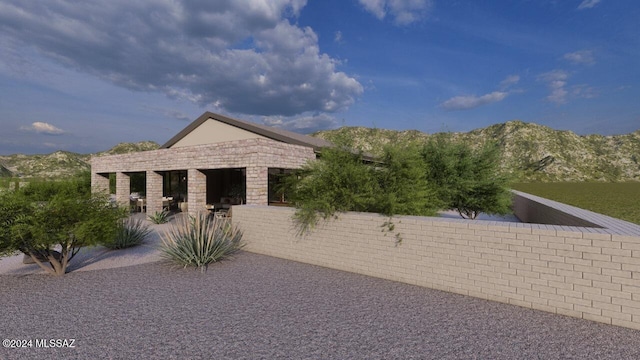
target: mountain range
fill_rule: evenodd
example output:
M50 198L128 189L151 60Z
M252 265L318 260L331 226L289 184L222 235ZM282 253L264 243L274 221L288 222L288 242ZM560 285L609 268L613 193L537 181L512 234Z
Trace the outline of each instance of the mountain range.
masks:
M15 154L6 156L0 155L0 177L46 178L56 178L70 176L82 171L86 171L90 170L90 162L91 156L98 155L108 155L150 150L160 148L156 142L149 141L134 143L121 143L106 151L100 152L93 154L82 154L65 151L56 151L50 154L38 155L33 155Z
M502 167L515 175L516 179L523 182L592 181L640 181L640 129L630 134L609 136L595 135L580 136L571 131L562 131L539 125L515 120L466 132L456 132L428 134L416 130L400 131L359 127L344 127L334 130L318 132L315 136L331 141L341 140L351 147L372 154L380 154L385 144L397 142L420 144L435 136L445 137L478 146L490 141L496 142L502 151Z
M402 131L360 127L347 127L314 133L313 136L332 141L347 139L349 146L372 154L380 154L386 144L399 142L420 144L435 136L444 136L456 141L461 141L477 146L493 140L502 149L502 167L515 175L518 180L524 182L585 181L640 181L640 129L630 134L609 136L595 135L580 136L570 131L555 130L545 126L515 120L466 132L460 132L428 134L416 130ZM109 150L95 154L79 154L71 152L59 151L46 155L20 155L0 156L0 177L39 177L43 178L67 176L83 170L89 170L89 162L92 155L124 153L157 149L159 145L154 142L141 142L137 143L122 143Z

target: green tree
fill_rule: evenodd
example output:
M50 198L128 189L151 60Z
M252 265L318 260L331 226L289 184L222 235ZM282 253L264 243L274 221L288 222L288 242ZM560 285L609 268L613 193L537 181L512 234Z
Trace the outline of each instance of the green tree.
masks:
M371 209L388 216L399 215L432 216L437 214L437 210L441 209L444 205L439 199L436 191L424 174L422 158L418 147L414 145L388 145L383 148L383 154L376 168L375 174L380 185L380 191L375 194L375 206Z
M314 227L320 217L328 219L337 212L352 211L365 211L373 206L375 200L373 194L379 191L379 185L374 176L373 168L363 165L362 155L337 148L326 148L321 151L321 156L318 160L309 162L300 169L285 177L282 183L289 200L297 209L294 219L299 226L300 232L305 232Z
M445 208L455 210L464 218L475 219L480 213L508 215L513 198L509 189L509 179L500 168L500 148L495 144L489 143L476 149L467 144L455 142L444 138L439 138L428 142L423 146L422 153L427 181L434 184L439 199L445 204Z
M327 219L340 212L353 211L381 213L388 216L397 215L434 215L441 204L430 187L422 171L420 154L417 148L405 147L387 146L380 161L366 164L361 153L354 153L344 148L327 148L322 150L320 159L308 163L301 169L286 177L283 182L287 196L297 209L294 218L301 233L313 228L320 218Z
M81 247L98 244L108 240L114 236L118 223L126 214L124 210L110 205L105 195L90 194L90 181L85 175L77 179L62 181L34 182L23 188L13 192L7 192L0 195L0 253L4 255L20 251L30 256L41 267L49 273L60 275L65 274L69 263ZM54 251L55 247L60 252Z

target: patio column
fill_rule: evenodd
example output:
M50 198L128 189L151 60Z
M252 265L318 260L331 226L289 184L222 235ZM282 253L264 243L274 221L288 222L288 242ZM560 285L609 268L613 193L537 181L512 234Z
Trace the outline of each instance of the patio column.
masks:
M121 172L116 172L116 200L119 204L124 206L129 207L130 197L129 199L130 193L130 178L128 174Z
M194 216L200 212L206 210L206 174L197 169L188 169L187 192L188 214Z
M162 211L163 181L163 175L155 171L146 171L146 199L147 213L152 214Z
M246 168L246 203L249 205L268 205L268 167L255 166Z
M109 194L110 187L109 180L109 174L91 173L91 186L92 192L97 193Z

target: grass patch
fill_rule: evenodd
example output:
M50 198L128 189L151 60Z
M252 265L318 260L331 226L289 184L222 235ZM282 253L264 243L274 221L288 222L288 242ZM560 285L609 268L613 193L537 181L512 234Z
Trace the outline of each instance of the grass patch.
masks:
M606 215L638 224L640 223L640 182L610 183L573 183L565 182L563 183L517 183L512 185L513 189L539 196Z

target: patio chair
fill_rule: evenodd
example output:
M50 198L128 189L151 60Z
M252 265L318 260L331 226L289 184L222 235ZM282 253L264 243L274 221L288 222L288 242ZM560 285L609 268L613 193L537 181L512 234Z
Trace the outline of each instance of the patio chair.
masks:
M137 210L139 207L139 211L142 212L146 212L146 199L139 198L137 201Z
M226 219L228 216L228 210L224 209L223 209L214 213L215 218L220 219Z

